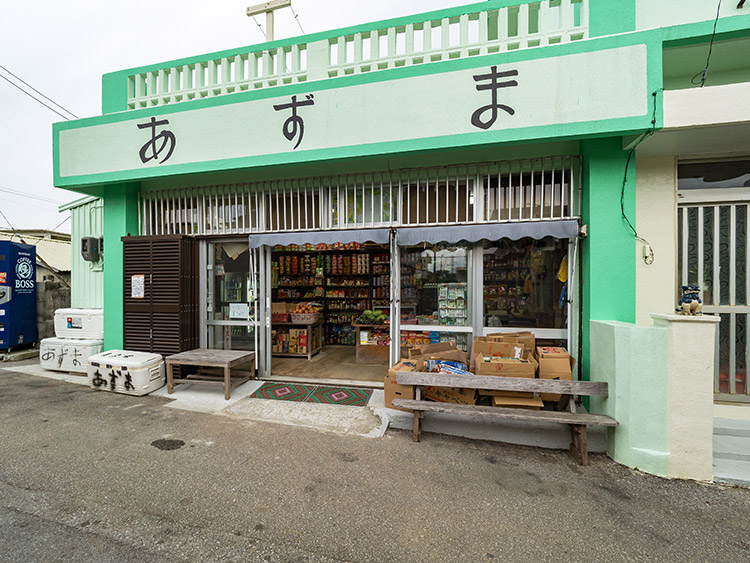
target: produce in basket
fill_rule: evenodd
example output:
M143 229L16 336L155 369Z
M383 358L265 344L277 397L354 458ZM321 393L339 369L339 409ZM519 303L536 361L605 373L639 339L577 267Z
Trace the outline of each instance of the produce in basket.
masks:
M295 306L290 312L293 314L314 314L320 312L321 308L319 304L314 303L300 303Z
M365 310L356 321L357 324L386 324L388 321L388 317L381 311Z

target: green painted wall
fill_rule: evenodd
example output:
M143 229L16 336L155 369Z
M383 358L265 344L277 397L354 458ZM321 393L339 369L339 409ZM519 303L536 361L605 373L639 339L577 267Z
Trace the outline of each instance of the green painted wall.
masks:
M589 37L597 37L635 31L636 26L636 7L633 0L589 0ZM652 2L657 2L660 0L649 0Z
M123 345L123 245L120 238L129 234L138 235L137 195L140 189L140 183L109 185L104 191L104 316L105 331L104 350L121 349Z
M582 141L583 177L582 221L588 228L588 235L582 243L582 280L583 298L582 307L583 357L582 368L584 380L590 378L590 320L605 320L635 323L635 289L636 281L634 236L622 217L620 203L624 172L628 154L622 150L621 138L603 138ZM631 161L627 184L625 188L624 209L631 222L635 224L635 163Z
M669 426L667 396L668 373L667 369L668 347L668 329L663 327L644 327L621 322L593 321L591 325L591 350L592 380L608 382L608 398L591 397L592 412L609 415L619 422L619 427L608 430L607 450L610 457L619 463L653 474L663 476L668 476L669 454L667 432Z

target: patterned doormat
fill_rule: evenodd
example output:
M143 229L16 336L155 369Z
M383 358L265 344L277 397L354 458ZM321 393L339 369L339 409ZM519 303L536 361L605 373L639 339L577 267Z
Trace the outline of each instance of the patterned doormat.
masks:
M316 386L299 384L266 382L249 397L252 398L326 404L357 406L365 406L372 394L372 390L355 388L343 387Z

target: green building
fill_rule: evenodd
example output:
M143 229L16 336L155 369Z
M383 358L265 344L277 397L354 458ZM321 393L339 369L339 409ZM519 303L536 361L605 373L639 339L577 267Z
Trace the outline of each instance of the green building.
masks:
M609 381L610 398L592 402L591 409L614 416L621 424L605 438L607 451L616 461L660 475L712 479L711 438L714 416L750 417L746 369L750 279L747 275L750 214L750 106L750 8L697 0L683 0L677 9L653 0L546 0L539 2L492 1L187 58L104 75L101 116L54 125L55 185L90 197L71 208L86 207L87 233L74 226L74 238L103 236L103 259L74 264L73 288L73 306L104 308L106 349L135 347L167 354L190 347L255 349L262 377L293 362L300 374L319 347L355 343L352 322L363 309L380 309L392 319L388 330L368 334L390 345L379 351L383 364L394 364L410 344L454 340L467 349L473 337L501 331L533 330L537 340L564 345L577 360L580 378ZM304 344L275 320L287 313L286 303L312 301L324 305L324 322L307 330ZM681 285L700 285L705 311L722 321L674 316Z

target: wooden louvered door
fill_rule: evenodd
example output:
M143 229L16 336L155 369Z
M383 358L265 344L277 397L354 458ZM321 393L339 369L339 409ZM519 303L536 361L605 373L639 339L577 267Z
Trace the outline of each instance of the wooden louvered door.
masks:
M124 349L151 352L166 356L198 347L198 284L197 245L194 238L179 235L169 236L123 237L124 251Z

